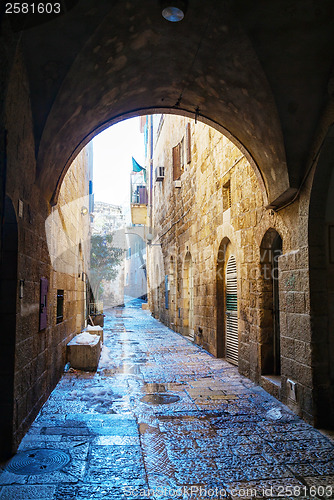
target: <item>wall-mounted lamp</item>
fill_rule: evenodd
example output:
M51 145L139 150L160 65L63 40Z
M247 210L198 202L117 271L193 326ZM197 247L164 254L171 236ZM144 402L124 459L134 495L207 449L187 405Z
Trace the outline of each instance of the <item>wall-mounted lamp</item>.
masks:
M152 242L154 238L154 235L151 233L149 233L146 235L147 243L150 246L161 246L161 244L159 243L153 244Z
M171 22L179 22L184 18L187 6L187 0L162 0L161 2L162 12L162 16L167 20Z
M88 214L88 208L84 206L81 208L81 215L85 216L86 215Z
M24 295L24 288L25 280L20 280L19 283L19 298L22 299L23 299Z
M147 237L147 245L150 246L157 246L161 247L161 243L152 243L153 239L154 238L152 234L148 233L150 234L147 234L146 239Z

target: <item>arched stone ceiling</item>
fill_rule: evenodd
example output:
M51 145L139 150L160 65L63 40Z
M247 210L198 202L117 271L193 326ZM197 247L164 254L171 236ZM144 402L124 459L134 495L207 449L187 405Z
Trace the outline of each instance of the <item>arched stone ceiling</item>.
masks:
M39 182L50 198L73 154L99 130L120 117L145 110L185 111L193 114L198 107L200 115L226 130L244 146L260 169L267 189L269 202L286 198L297 189L305 172L329 97L327 88L332 69L334 46L333 1L329 0L319 2L308 0L206 0L190 0L185 19L179 23L170 23L162 18L159 0L98 0L79 0L67 13L46 23L23 30L22 44L30 81Z

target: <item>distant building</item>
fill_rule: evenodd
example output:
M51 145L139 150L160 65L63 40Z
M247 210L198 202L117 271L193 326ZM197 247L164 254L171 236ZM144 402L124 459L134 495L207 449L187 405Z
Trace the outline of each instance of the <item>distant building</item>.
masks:
M97 234L102 235L113 234L113 243L115 247L124 249L128 248L125 242L124 227L125 229L125 218L122 207L104 202L98 201L94 203L92 230L92 236ZM103 288L103 307L105 310L111 307L122 305L124 302L124 260L119 268L117 277L113 280L103 280L102 284Z
M140 227L136 226L134 227L128 227L126 230L126 239L128 247L127 250L124 265L124 295L127 296L137 298L147 299L147 287L146 264L146 251L145 230L144 226Z
M127 241L127 250L125 262L125 271L124 294L130 297L141 298L147 301L147 284L146 261L146 241L149 233L148 220L148 187L147 183L148 177L149 164L139 165L133 157L133 170L130 175L130 190L131 218L132 226L127 227L126 233ZM140 118L140 131L144 134L145 154L147 164L147 136L148 130L146 116Z
M93 219L92 230L92 234L107 234L112 232L120 228L124 228L125 224L125 217L122 210L121 206L111 204L103 202L98 201L94 202Z

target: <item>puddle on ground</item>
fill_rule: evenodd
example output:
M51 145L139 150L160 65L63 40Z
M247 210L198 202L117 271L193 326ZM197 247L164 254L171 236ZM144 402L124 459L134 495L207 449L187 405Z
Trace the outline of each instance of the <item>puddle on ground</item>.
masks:
M131 362L121 363L119 370L119 373L128 374L132 374L137 375L141 373L140 371L140 367L131 360Z
M122 363L125 364L133 363L134 364L144 364L148 361L147 358L140 358L136 359L135 357L128 356L130 357L124 358L122 358Z
M157 393L148 394L141 398L141 401L145 403L155 405L170 404L178 402L181 399L178 395L159 392Z
M139 342L130 340L120 340L115 343L120 344L122 345L125 344L135 345L139 345Z

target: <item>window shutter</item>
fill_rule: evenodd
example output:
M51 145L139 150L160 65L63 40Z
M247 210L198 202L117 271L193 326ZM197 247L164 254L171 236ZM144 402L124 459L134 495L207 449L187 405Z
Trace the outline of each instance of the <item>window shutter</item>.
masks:
M147 204L148 202L148 197L147 190L145 186L139 186L138 189L139 200L139 204Z
M190 123L187 123L186 134L186 161L188 165L191 161L191 127Z
M226 314L225 344L226 352L226 359L231 362L237 365L238 363L238 349L239 345L238 336L238 329L237 284L237 269L235 256L231 255L227 263L226 270L225 294Z
M174 146L172 151L173 153L173 180L177 180L180 178L181 174L181 159L180 155L181 151L181 147L179 143L178 145Z

